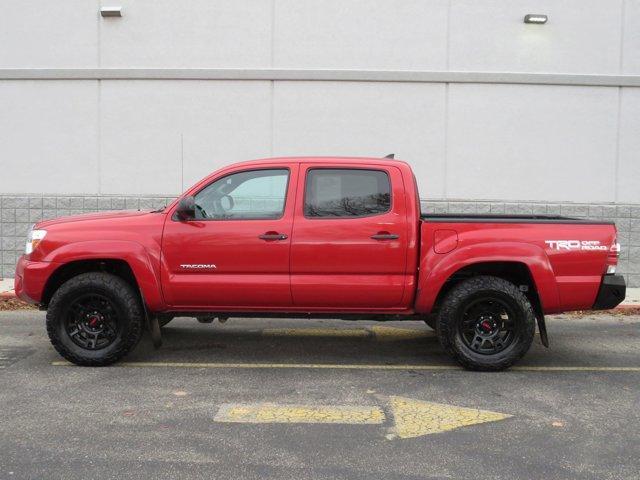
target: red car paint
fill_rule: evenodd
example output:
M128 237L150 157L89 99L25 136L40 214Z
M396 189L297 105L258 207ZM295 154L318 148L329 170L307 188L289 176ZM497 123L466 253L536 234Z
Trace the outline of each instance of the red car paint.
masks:
M616 243L615 225L531 218L512 219L460 217L421 217L416 181L408 164L397 160L368 158L274 158L236 164L214 172L183 194L191 196L213 181L234 172L267 168L285 168L290 173L283 217L273 220L179 221L174 215L179 199L160 212L113 212L75 216L40 222L34 227L48 232L32 254L20 257L15 276L16 294L28 301L41 304L47 283L56 270L71 262L86 260L119 260L128 263L150 312L206 311L225 312L306 312L423 315L431 311L445 283L460 269L484 262L516 262L527 267L545 313L592 308L608 265L618 261L610 250ZM306 173L312 167L384 170L391 180L391 209L387 213L357 218L306 218L303 213ZM184 270L182 264L215 264L215 270ZM258 237L264 233L286 235L286 239L267 241ZM372 234L395 234L398 239L374 240Z

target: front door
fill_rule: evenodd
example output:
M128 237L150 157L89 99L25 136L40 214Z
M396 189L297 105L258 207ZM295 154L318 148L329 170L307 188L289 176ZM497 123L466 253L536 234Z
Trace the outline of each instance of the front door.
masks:
M387 309L400 307L406 282L406 270L408 239L405 198L401 173L395 166L383 166L372 168L328 168L322 165L301 164L291 251L291 277L293 301L296 307L312 307L320 309Z
M181 221L170 211L165 226L162 243L163 259L166 268L163 277L163 290L170 305L182 308L194 307L229 308L287 307L292 305L289 275L289 258L294 200L298 165L274 166L237 170L215 179L195 194L196 216L193 220Z

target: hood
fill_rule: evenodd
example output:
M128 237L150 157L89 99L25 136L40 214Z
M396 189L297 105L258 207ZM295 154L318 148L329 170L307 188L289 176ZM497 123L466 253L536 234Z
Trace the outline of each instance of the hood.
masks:
M117 218L135 217L147 215L153 212L152 210L139 211L135 210L126 210L122 211L108 211L96 213L91 213L69 216L59 217L54 219L38 222L35 226L36 229L43 228L57 224L74 222L92 220L99 220Z

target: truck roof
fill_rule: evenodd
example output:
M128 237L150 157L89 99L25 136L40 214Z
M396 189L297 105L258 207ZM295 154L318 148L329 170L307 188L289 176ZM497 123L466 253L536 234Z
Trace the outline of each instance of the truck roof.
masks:
M235 163L234 166L244 165L249 166L278 162L297 163L302 163L347 164L360 165L358 164L395 165L402 164L409 165L404 161L396 159L373 157L359 157L337 156L288 156L286 157L275 157L258 159Z

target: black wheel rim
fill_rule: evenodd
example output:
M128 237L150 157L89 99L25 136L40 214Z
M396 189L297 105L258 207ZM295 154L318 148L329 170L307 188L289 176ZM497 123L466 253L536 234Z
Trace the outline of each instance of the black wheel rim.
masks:
M71 340L80 347L87 350L99 350L107 347L113 343L118 335L118 315L115 305L105 296L95 293L89 293L81 296L73 300L69 305L65 321L65 330Z
M518 325L514 309L506 302L499 298L493 297L483 297L473 301L464 307L459 324L459 334L466 347L479 354L492 355L504 351L513 343L518 333Z

